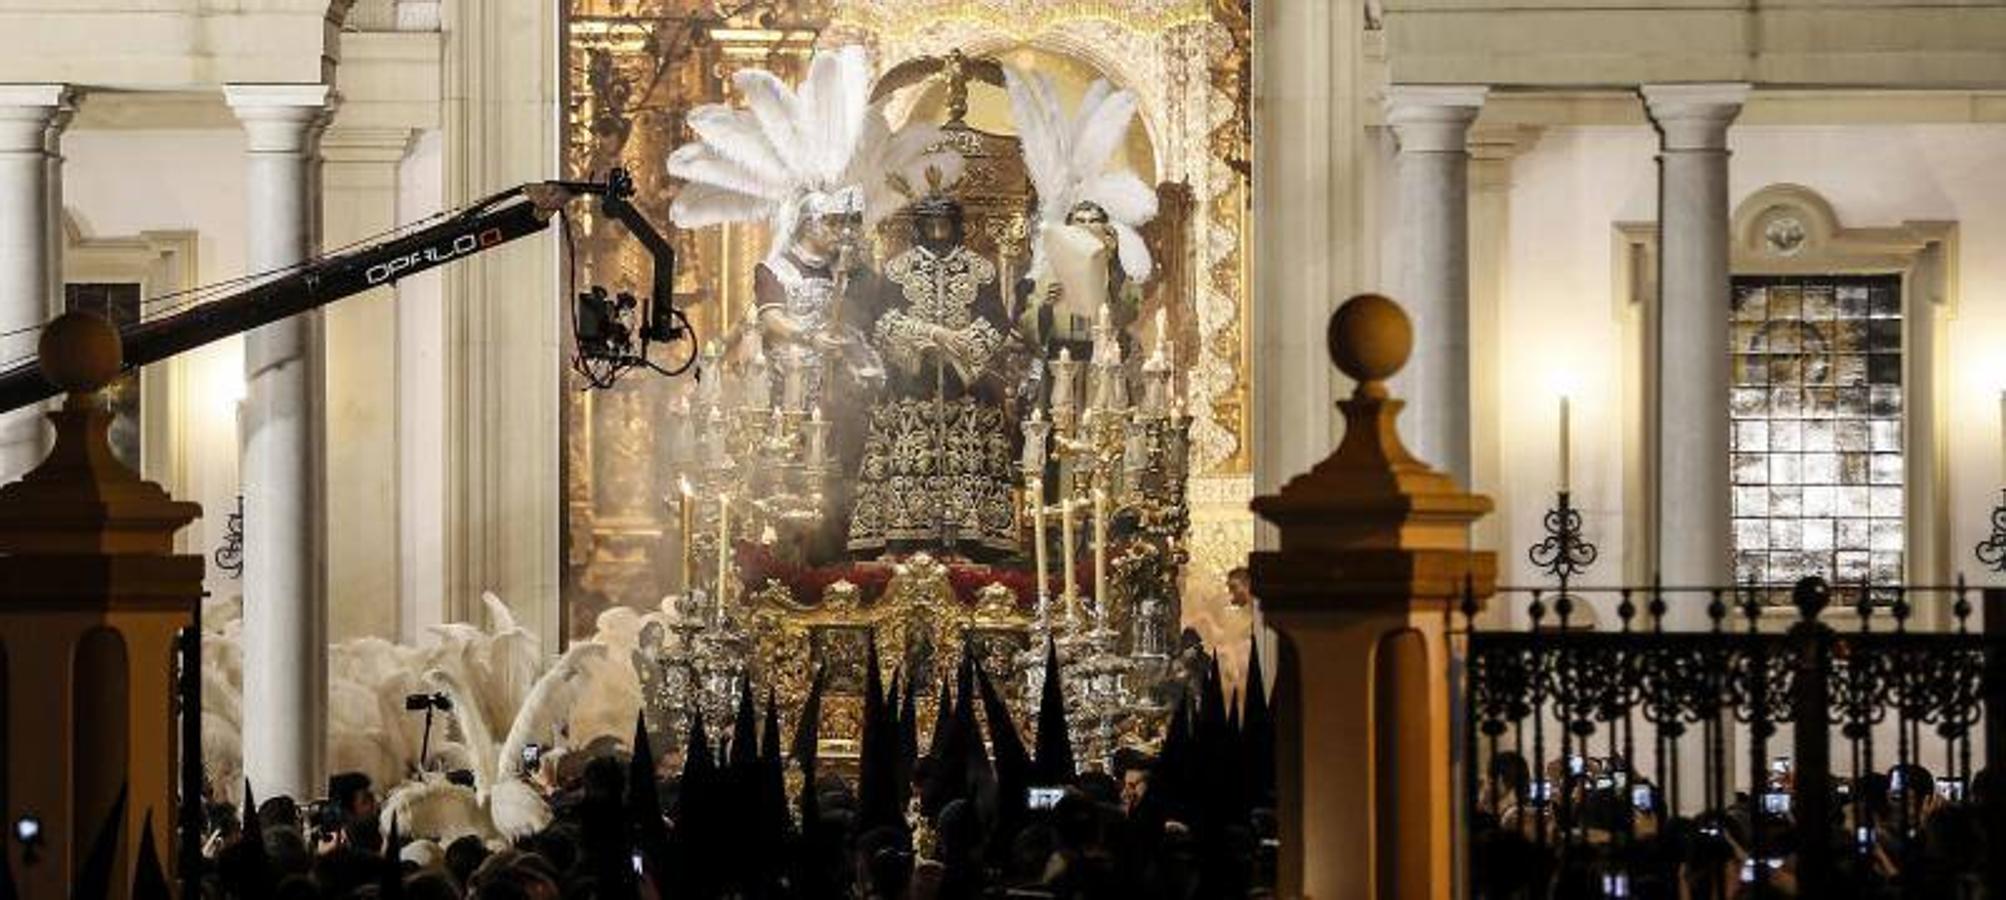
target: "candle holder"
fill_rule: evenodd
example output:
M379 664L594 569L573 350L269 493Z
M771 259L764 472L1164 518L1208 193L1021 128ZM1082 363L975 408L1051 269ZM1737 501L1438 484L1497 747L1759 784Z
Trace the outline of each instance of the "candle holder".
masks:
M1975 553L1979 561L1986 567L1995 571L2006 572L2006 489L2002 489L2001 502L1995 506L1990 515L1991 531L1988 537L1976 546Z
M1558 491L1556 505L1544 513L1543 522L1546 537L1527 550L1531 564L1564 583L1591 568L1599 556L1599 549L1583 537L1582 516L1571 504L1570 491Z

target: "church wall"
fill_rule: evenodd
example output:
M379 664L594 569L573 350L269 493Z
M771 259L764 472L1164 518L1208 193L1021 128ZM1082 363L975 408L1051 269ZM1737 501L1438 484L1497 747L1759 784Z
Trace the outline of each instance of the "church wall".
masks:
M88 237L134 235L142 231L188 229L197 232L197 283L208 284L244 274L245 198L243 172L244 136L235 127L225 130L75 130L64 136L64 204ZM236 406L243 393L241 338L230 338L186 354L190 402L182 411L188 484L175 487L175 497L201 503L203 516L180 534L182 551L208 556L222 543L227 517L234 510L238 493L238 434ZM240 583L211 565L206 572L205 589L218 598L239 595Z
M1505 481L1519 487L1512 504L1501 509L1501 583L1537 584L1523 551L1540 536L1541 502L1557 481L1557 379L1574 386L1574 497L1605 556L1589 581L1605 584L1639 575L1622 568L1625 529L1640 522L1644 510L1626 508L1625 486L1642 476L1625 458L1623 370L1637 358L1618 308L1613 225L1656 219L1656 137L1648 127L1551 128L1514 164L1506 283L1498 334L1477 337L1500 345L1499 441ZM2006 361L1996 348L2006 336L2005 210L1996 203L2006 184L1993 162L2006 152L2006 128L1984 125L1738 127L1730 131L1732 203L1776 182L1800 183L1828 198L1847 227L1879 227L1928 218L1958 223L1957 284L1941 372L1947 384L1942 411L1947 508L1951 573L1962 571L1976 584L1987 583L1969 553L1982 536L2001 481L2000 389L2006 386Z

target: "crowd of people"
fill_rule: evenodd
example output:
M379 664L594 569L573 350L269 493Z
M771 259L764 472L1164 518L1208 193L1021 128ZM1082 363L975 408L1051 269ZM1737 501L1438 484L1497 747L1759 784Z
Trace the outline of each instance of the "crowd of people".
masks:
M698 717L678 749L658 759L640 723L630 746L574 752L530 765L554 812L549 827L510 843L468 834L444 841L412 834L384 809L367 777L349 773L332 778L327 798L303 806L283 796L210 806L202 885L208 896L224 898L611 898L1039 898L1199 898L1265 896L1272 884L1275 852L1273 725L1263 691L1247 691L1230 703L1215 663L1196 691L1182 696L1160 743L1121 751L1104 764L1075 765L1054 650L1029 744L985 672L968 661L939 690L938 711L926 747L920 747L917 693L925 687L880 679L875 659L867 669L860 754L855 760L821 760L817 735L823 683L818 675L787 747L782 746L777 706L769 695L761 717L750 686L742 688L731 733L713 743ZM1243 684L1262 684L1257 660Z
M1692 900L1716 898L1812 896L1802 883L1800 843L1805 806L1790 759L1774 758L1759 791L1740 791L1700 812L1683 814L1669 808L1661 787L1617 758L1570 756L1549 761L1535 780L1524 756L1506 750L1493 756L1478 783L1471 847L1471 896L1483 900L1542 897ZM1826 846L1833 883L1818 895L1867 898L1922 897L1956 900L1988 896L1984 882L1990 859L1984 804L1998 793L1995 778L1983 768L1969 778L1938 777L1920 765L1904 762L1885 771L1830 781Z

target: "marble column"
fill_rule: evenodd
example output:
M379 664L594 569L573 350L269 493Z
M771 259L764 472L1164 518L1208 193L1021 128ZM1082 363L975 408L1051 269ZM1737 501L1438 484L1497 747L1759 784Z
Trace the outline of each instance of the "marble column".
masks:
M71 111L69 86L57 84L0 85L0 335L37 326L60 308L62 287L60 266L61 226L60 135ZM0 415L0 484L18 478L41 460L46 449L40 404ZM35 352L39 332L24 331L0 337L0 366L28 357Z
M1388 89L1386 119L1397 141L1397 233L1402 258L1395 282L1397 297L1414 315L1417 340L1408 385L1418 454L1434 460L1460 484L1471 480L1470 286L1469 282L1468 133L1488 90L1479 86L1429 86L1397 85Z
M258 796L285 794L304 800L323 790L325 752L327 611L324 591L321 519L324 423L322 325L317 311L269 324L246 335L244 345L246 390L242 416L242 488L245 505L243 757L245 772ZM226 85L225 97L247 133L247 261L250 272L263 272L299 263L315 250L318 208L317 140L334 97L325 85Z
M1730 220L1727 131L1750 92L1746 84L1646 85L1639 90L1660 136L1660 296L1657 331L1656 566L1666 585L1721 585L1733 580L1730 549L1729 408ZM1704 600L1674 598L1666 621L1678 628L1704 625Z

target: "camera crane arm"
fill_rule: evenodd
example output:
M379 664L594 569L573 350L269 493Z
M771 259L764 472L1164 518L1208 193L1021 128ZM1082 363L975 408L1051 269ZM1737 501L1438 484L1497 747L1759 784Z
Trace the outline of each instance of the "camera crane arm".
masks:
M642 360L649 341L667 343L689 338L687 324L669 292L675 264L672 246L629 202L634 187L625 170L613 169L605 182L546 181L527 184L490 196L443 222L391 239L313 260L286 274L186 310L120 329L124 366L129 370L304 312L491 249L543 230L553 216L578 197L597 196L604 212L627 228L653 256L652 295L643 332ZM0 412L13 411L57 395L60 391L43 376L37 359L0 373Z

